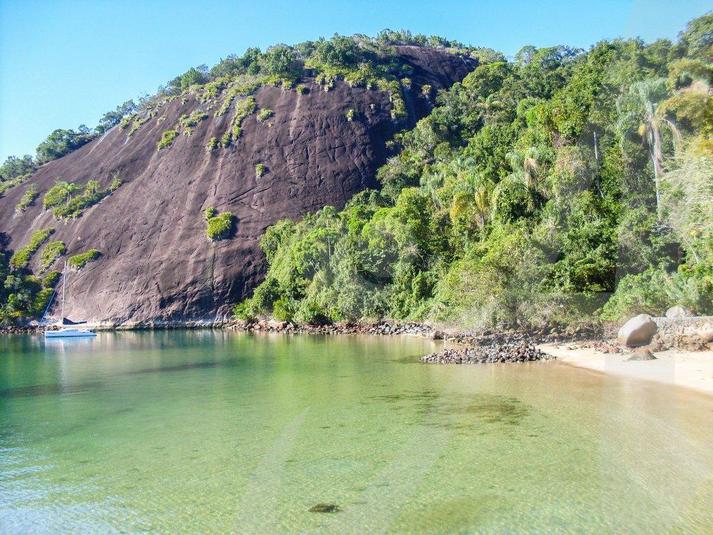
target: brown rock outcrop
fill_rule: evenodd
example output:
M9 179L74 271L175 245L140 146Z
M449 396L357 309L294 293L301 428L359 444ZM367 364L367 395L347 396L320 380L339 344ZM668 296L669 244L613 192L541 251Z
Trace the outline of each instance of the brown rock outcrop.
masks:
M341 208L352 195L368 187L376 187L375 171L387 158L386 143L398 129L390 116L391 104L387 92L350 87L341 81L328 93L306 79L308 93L263 86L254 95L258 107L272 109L275 115L261 123L253 113L242 122L240 138L234 147L205 150L209 140L229 130L232 111L215 118L215 108L193 97L173 99L129 138L127 129L116 128L67 156L42 166L30 180L41 193L35 204L18 216L13 210L27 185L12 188L0 200L0 231L4 236L4 248L13 250L25 244L35 230L50 227L57 229L52 238L66 242L69 256L93 247L101 251L102 257L69 278L66 296L65 316L115 324L188 320L212 321L229 315L231 305L245 297L264 275L266 265L258 243L266 227L283 218L296 218L329 204ZM475 62L437 49L398 47L398 51L413 68L412 87L404 92L409 126L429 111L433 101L422 94L419 87L428 83L435 91L462 79L475 66ZM61 223L41 206L42 195L59 179L83 184L94 178L107 188L115 171L120 174L125 184L101 202L85 211L80 218ZM236 230L234 238L212 243L207 238L203 210L211 206L236 215ZM191 136L180 134L171 147L157 151L157 144L164 130L176 128L180 117L198 110L207 112L208 117L193 128ZM254 167L263 164L267 172L258 178ZM346 111L355 110L353 121L346 118Z

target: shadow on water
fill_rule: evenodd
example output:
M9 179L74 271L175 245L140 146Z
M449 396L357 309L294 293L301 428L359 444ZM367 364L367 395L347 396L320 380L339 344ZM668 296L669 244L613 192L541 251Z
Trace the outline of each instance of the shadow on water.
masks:
M91 382L77 385L45 384L21 386L0 390L0 399L5 399L51 395L74 394L94 389L100 386L101 382Z
M216 362L217 361L212 361L193 363L188 363L177 365L151 368L141 369L128 372L122 375L136 375L156 373L167 372L176 372L197 369L225 368L237 366L239 362L237 358L229 360Z
M515 397L480 393L469 396L467 400L460 398L445 397L432 390L426 390L419 392L411 392L407 391L402 393L368 397L369 401L392 404L394 410L414 410L419 416L434 416L434 425L449 427L447 420L440 417L457 416L471 416L480 422L513 426L519 425L530 413L530 408Z

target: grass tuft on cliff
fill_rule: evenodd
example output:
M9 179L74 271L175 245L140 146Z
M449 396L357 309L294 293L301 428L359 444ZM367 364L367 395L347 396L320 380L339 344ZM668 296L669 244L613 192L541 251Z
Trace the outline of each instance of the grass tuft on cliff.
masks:
M86 266L90 262L94 261L101 256L101 252L95 249L91 249L86 251L69 257L68 262L69 266L77 270L79 270Z

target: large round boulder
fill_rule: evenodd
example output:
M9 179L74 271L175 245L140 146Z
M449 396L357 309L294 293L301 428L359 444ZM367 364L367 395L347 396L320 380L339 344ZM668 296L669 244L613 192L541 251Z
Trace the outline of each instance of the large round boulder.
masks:
M693 317L694 315L690 310L685 307L677 305L668 309L665 313L666 318L672 319L676 319Z
M649 315L645 314L640 314L627 321L620 329L618 333L618 338L621 343L629 347L634 347L643 346L649 344L657 331L657 325Z

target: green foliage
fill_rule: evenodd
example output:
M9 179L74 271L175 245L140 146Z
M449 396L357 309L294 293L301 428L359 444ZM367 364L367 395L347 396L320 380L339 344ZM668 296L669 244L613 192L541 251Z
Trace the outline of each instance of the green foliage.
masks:
M235 113L231 121L230 129L224 134L221 140L221 144L226 147L237 141L241 133L241 126L242 122L246 117L255 112L256 108L256 103L254 97L249 96L241 100L238 100L235 106Z
M204 213L204 217L207 225L206 232L208 239L212 241L218 241L229 238L231 237L235 230L235 217L231 212L227 212L218 213L216 209L211 207L206 209Z
M49 242L45 245L40 255L40 271L43 272L50 268L58 258L66 252L66 246L64 242L59 240Z
M586 321L617 320L638 312L660 313L672 304L683 304L702 313L710 313L713 300L713 158L710 84L708 18L693 21L677 46L665 40L646 45L639 40L601 42L587 52L566 47L523 48L512 62L489 50L468 50L483 61L461 82L438 94L433 112L394 140L398 151L377 173L383 190L356 195L341 212L329 206L296 222L282 221L267 230L260 242L270 266L264 282L234 310L244 317L270 316L308 323L384 318L442 321L472 328L541 327ZM351 84L377 88L390 93L394 120L406 118L404 92L412 91L411 73L405 71L379 50L338 37L308 47L304 66L317 71L316 81L327 90L339 79ZM378 38L383 45L396 42L427 43L427 37L387 31ZM432 89L421 87L421 93L431 96Z
M43 208L46 209L57 207L67 202L72 194L79 190L79 187L74 183L63 181L57 181L45 194L43 198Z
M259 58L260 70L266 74L286 78L290 78L298 76L300 68L297 61L297 57L293 49L285 45L278 45L270 48Z
M109 187L109 192L112 193L118 189L123 183L122 179L117 175L119 174L115 174L113 177Z
M261 163L257 163L255 167L255 174L256 178L260 178L265 174L266 170L267 169L265 165Z
M245 96L249 96L253 93L266 81L264 77L253 76L249 75L243 75L238 77L230 83L229 87L225 93L221 106L218 111L216 111L215 116L219 117L225 114L237 97Z
M41 247L54 232L53 227L36 231L33 233L28 244L17 250L12 256L10 260L10 266L16 270L28 267L30 261L35 252Z
M211 152L218 148L220 144L218 139L215 137L211 137L206 145L206 151Z
M52 295L61 273L54 271L50 272L41 279L27 270L32 255L47 241L54 229L45 229L35 232L32 236L29 243L13 255L8 263L6 251L0 251L0 325L19 323L24 323L28 320L39 318L44 311ZM42 250L41 269L49 263L49 258L64 248L57 245L62 242L51 242Z
M160 140L157 146L157 150L162 150L162 149L170 147L178 136L178 131L171 129L163 132Z
M4 181L0 181L0 196L2 196L6 191L23 183L30 177L30 173L25 175L21 175Z
M42 286L45 288L54 288L59 280L61 273L57 271L51 271L46 274L42 280Z
M58 219L73 219L81 216L84 210L98 203L121 186L122 182L120 176L115 172L109 187L102 190L100 183L93 179L88 181L83 188L76 184L70 182L58 181L48 190L43 199L43 207L47 209L52 208L54 217Z
M168 85L168 91L170 94L174 94L185 91L194 85L205 83L208 79L208 68L204 65L199 65L201 66L191 68L186 72L170 81Z
M274 113L271 109L267 108L262 108L258 112L256 117L259 122L264 122L274 115Z
M22 176L30 174L36 169L35 163L30 155L26 155L22 157L10 156L0 166L0 188L5 183Z
M685 30L681 36L681 41L687 47L688 52L691 56L703 59L709 62L713 62L713 13L709 13L689 22Z
M192 128L196 126L203 120L208 118L208 114L204 112L199 111L195 111L189 115L184 115L179 118L179 123L185 130Z
M120 124L123 120L125 118L136 112L137 106L133 100L129 100L118 106L115 110L105 113L100 120L95 130L97 133L101 134L115 126Z
M130 126L127 136L130 137L142 126L149 121L151 117L148 115L143 115L135 114L131 116L132 120L125 126ZM124 127L123 123L121 127Z
M613 321L624 320L633 315L645 313L655 316L660 316L670 307L676 305L682 305L700 314L711 314L713 310L713 286L710 280L706 281L685 271L670 273L660 268L650 267L644 272L625 276L619 283L616 293L612 297L604 306L602 310L602 318Z
M69 266L77 270L79 270L86 266L88 263L98 259L101 255L100 251L95 249L91 249L81 253L77 254L69 257L68 262Z
M31 206L39 195L35 184L30 184L25 191L19 201L14 210L18 213L24 212L29 206Z
M94 139L95 134L85 126L81 125L77 130L70 130L58 129L54 131L37 147L36 154L36 160L39 165L61 157L75 150Z

